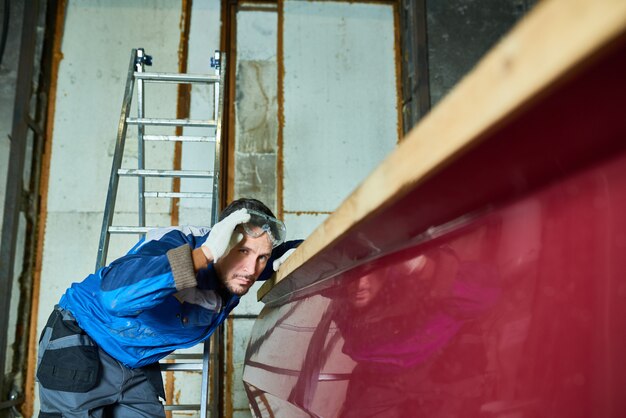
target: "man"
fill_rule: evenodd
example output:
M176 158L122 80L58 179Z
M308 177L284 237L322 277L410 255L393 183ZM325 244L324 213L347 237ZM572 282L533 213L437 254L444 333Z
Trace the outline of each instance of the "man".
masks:
M267 279L272 273L272 260L276 269L289 254L288 249L295 246L297 242L284 243L286 228L263 203L254 199L240 199L230 204L221 214L219 222L211 229L186 227L159 229L151 232L125 255L68 289L51 315L40 339L37 377L40 384L41 417L164 417L164 408L157 397L165 397L158 361L176 349L190 347L208 338L258 279Z

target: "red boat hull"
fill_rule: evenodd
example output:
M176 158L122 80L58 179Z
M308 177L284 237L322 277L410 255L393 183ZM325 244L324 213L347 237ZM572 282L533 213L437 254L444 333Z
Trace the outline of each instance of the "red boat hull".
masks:
M250 395L259 411L278 411L280 416L313 416L538 417L565 417L624 416L626 375L626 154L622 154L484 215L477 215L432 232L436 237L347 272L310 295L263 311L255 328L248 355L244 379Z
M244 383L256 416L391 417L626 417L626 44L624 35L591 64L578 70L505 122L491 127L482 141L355 225L276 284L264 300L267 304L255 324L246 358Z

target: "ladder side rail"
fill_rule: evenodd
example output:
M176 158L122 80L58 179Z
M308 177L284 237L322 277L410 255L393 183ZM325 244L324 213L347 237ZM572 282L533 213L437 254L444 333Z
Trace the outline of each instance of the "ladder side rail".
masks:
M145 226L145 200L144 196L145 188L145 177L139 175L138 180L138 226ZM141 124L137 124L138 134L138 147L137 152L138 166L138 170L143 170L145 167L145 150L143 137L145 132L145 125ZM137 78L137 109L138 119L143 119L145 116L145 103L144 80L140 78ZM138 73L144 73L144 59L145 53L143 49L139 49L137 53L137 59L135 65L136 70L133 74L133 78Z
M222 355L224 348L224 326L222 323L212 335L212 342L214 346L213 352L210 355L213 371L211 384L212 388L211 416L216 417L220 416L219 412L221 407L223 410L223 376L224 370L222 360Z
M226 70L226 54L217 50L215 54L219 64L218 72L220 79L219 83L215 85L215 92L214 119L216 122L215 145L215 151L213 183L213 203L211 219L211 225L214 225L218 220L220 208L219 202L221 195L221 179L222 141L221 137L222 133L223 114L224 94L224 85Z
M126 121L130 112L131 102L133 93L134 83L133 75L134 71L136 53L137 49L132 49L126 85L122 105L112 165L109 184L105 206L96 263L96 271L105 265L108 250L109 240L109 235L108 230L112 223L119 180L118 171L121 166L126 137L127 125Z
M224 83L226 71L226 54L219 51L215 51L214 58L217 65L216 72L219 76L220 80L214 87L214 120L216 121L215 144L214 149L215 153L213 174L213 191L211 221L211 225L217 224L220 209L221 187L221 171L222 153L221 147L222 121L224 97ZM221 359L220 352L222 346L221 337L223 330L223 325L220 325L213 335L214 348L212 357L213 365L213 373L211 385L212 386L213 400L211 407L211 416L218 416L218 409L221 402L220 383ZM205 344L205 350L204 354L207 364L203 373L207 373L207 379L209 370L208 363L210 354L208 351L209 346ZM205 404L204 399L208 394L204 393L208 387L204 384L202 393L203 399L203 404ZM208 415L201 413L200 417L204 418Z
M207 408L209 404L208 394L209 382L209 374L210 366L209 368L210 352L210 339L212 338L207 338L204 342L203 349L202 368L202 372L200 410L200 418L207 418ZM217 415L211 414L215 417Z

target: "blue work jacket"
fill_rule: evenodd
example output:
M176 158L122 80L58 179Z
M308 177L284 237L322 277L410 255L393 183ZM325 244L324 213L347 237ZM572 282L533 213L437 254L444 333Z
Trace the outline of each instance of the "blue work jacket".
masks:
M127 366L133 368L141 367L156 362L176 349L191 347L209 337L239 302L239 297L228 292L221 284L212 265L195 273L195 283L182 285L170 263L172 252L190 251L201 246L208 236L209 228L183 227L153 230L125 255L90 275L80 283L73 283L60 300L59 306L71 312L82 329L106 352ZM272 259L278 257L292 245L284 245L276 248L259 280L265 279L272 275Z

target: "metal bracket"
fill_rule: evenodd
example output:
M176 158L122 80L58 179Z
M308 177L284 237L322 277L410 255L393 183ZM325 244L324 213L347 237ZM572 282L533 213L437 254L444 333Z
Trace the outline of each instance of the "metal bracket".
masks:
M216 50L213 57L211 57L210 62L211 69L212 68L219 70L221 66L221 61L220 52Z
M145 50L142 48L138 48L136 54L135 62L135 66L141 66L142 64L148 66L152 66L152 57L151 55L147 55L145 54Z

